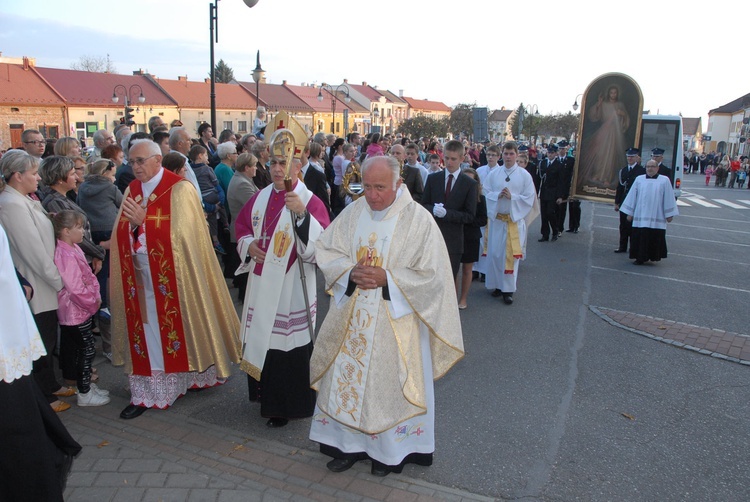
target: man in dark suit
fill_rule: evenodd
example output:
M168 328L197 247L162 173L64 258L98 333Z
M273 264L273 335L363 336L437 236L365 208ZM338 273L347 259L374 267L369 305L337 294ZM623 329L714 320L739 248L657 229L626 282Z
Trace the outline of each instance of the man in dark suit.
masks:
M302 165L301 172L305 186L324 203L330 219L332 220L333 218L325 175L315 167L310 164L309 158L310 147L308 143L305 147L300 157Z
M564 166L558 157L558 146L552 142L547 148L547 157L541 161L539 168L540 182L540 189L541 231L542 236L538 242L549 242L551 232L551 241L556 241L560 234L558 207L567 195L566 190Z
M401 177L403 181L403 185L407 187L412 197L416 202L421 203L421 201L424 189L420 170L416 167L412 167L405 163L406 154L405 153L405 148L399 144L394 144L390 150L390 155L397 159L401 168Z
M445 170L428 175L421 202L424 207L433 214L444 238L449 255L455 279L459 269L464 242L463 231L464 225L474 221L478 199L477 192L477 182L460 171L460 165L465 155L465 149L461 142L453 140L446 143L444 150Z
M646 174L646 170L640 163L640 150L636 148L629 148L626 152L627 165L620 170L618 174L618 178L619 182L616 190L614 210L619 213L620 221L619 231L620 233L619 247L613 252L618 253L625 253L628 249L628 242L630 238L632 230L632 223L627 220L627 215L623 213L619 212L620 206L625 199L637 176Z

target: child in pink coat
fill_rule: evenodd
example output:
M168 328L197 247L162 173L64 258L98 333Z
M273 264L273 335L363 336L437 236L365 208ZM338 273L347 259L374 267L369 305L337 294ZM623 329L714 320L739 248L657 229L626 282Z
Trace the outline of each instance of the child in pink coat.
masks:
M83 242L85 217L82 213L72 210L65 210L57 213L52 219L57 239L54 260L63 282L63 287L58 293L58 318L61 329L61 336L74 344L76 353L75 361L77 377L78 399L78 406L100 406L109 403L109 392L99 388L95 383L91 382L92 364L95 353L95 344L92 329L92 316L98 312L101 303L99 284L78 243Z

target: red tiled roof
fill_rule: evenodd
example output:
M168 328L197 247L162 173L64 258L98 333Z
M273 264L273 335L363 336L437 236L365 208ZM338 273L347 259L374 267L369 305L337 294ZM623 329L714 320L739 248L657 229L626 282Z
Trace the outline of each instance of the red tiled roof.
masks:
M410 108L417 110L425 110L443 112L450 112L451 108L444 104L444 103L426 100L421 100L408 97L403 97L403 99L409 104Z
M179 107L206 109L210 108L210 82L200 81L154 79L158 84L172 97ZM216 107L220 109L237 109L241 110L256 109L256 100L246 89L239 85L215 83Z
M135 84L141 87L145 100L144 105L169 106L174 106L174 102L143 75L125 75L109 73L102 73L51 68L35 67L40 75L55 89L60 93L69 105L77 106L103 106L120 107L124 106L124 92L118 88L119 103L113 103L112 98L115 87L121 85L128 89ZM136 105L140 104L138 100L139 94L137 88L133 88L130 96L131 102Z
M0 67L0 103L11 105L45 105L64 106L65 102L40 76L32 66L25 70L22 65L2 63Z
M361 94L371 101L378 102L382 94L375 89L371 86L367 85L359 85L347 83L347 85Z
M299 98L289 89L283 85L258 83L258 91L260 95L260 104L271 110L283 110L289 112L313 113L313 109L308 106L304 101ZM239 82L239 85L243 87L255 98L256 86L255 82Z
M299 98L303 101L316 112L321 113L330 112L332 96L327 90L322 90L318 87L306 86L300 86L285 84L285 87L295 94ZM337 112L341 112L346 108L353 110L343 101L337 98L336 108ZM317 97L320 92L323 97L323 101L318 101Z
M392 92L388 90L378 90L378 92L382 95L387 98L387 100L399 105L405 105L406 103L404 99L396 95Z

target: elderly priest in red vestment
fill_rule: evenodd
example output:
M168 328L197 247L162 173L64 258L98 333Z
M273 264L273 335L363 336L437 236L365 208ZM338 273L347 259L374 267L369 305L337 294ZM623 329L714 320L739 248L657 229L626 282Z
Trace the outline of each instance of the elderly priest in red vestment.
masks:
M128 157L136 178L126 190L111 241L111 268L122 276L112 279L113 349L113 364L126 366L131 393L131 403L119 415L125 419L135 418L149 408L167 408L188 390L207 388L225 382L231 372L231 363L239 361L238 319L210 240L204 214L194 185L161 167L161 149L151 140L136 140L130 150Z

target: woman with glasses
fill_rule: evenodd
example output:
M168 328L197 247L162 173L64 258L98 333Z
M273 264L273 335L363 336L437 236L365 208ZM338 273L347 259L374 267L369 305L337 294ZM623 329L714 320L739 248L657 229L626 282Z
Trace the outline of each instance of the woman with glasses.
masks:
M55 237L52 223L39 202L28 196L36 192L39 180L39 159L21 150L11 150L0 159L0 207L0 222L7 233L14 264L19 273L28 281L33 289L33 295L29 300L35 323L39 331L46 354L33 361L33 376L48 402L56 412L66 411L71 405L57 398L75 395L75 390L61 386L56 377L53 365L53 353L56 347L58 323L57 312L58 306L57 291L62 288L62 280L54 263Z
M85 211L76 203L66 196L68 192L75 189L78 178L76 173L74 160L70 157L56 155L42 160L39 170L42 181L47 187L46 194L42 201L42 205L48 213L57 213L64 210L73 210L86 216ZM106 254L104 247L108 245L108 240L99 245L95 244L91 234L91 222L87 219L84 228L84 235L83 240L79 245L92 267L94 274L100 274ZM68 385L74 385L77 380L77 372L75 362L75 348L63 337L60 348L60 366L65 380Z

